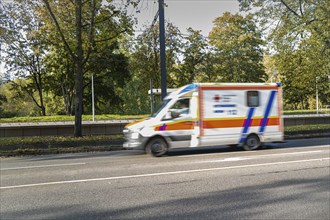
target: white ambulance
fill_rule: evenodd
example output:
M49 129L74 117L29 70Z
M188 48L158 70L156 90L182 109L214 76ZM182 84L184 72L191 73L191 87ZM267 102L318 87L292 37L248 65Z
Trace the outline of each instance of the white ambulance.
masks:
M124 148L129 149L141 149L155 156L160 156L166 153L169 148L197 147L210 146L233 145L241 146L246 150L253 150L258 149L264 142L283 142L282 92L280 83L194 83L182 87L171 93L164 99L163 103L157 112L147 119L141 120L128 124L123 131L127 140L124 144Z

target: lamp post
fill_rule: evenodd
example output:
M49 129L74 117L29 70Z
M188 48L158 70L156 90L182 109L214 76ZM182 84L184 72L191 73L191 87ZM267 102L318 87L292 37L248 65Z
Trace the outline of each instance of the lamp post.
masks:
M91 77L92 81L91 79L92 83L92 120L94 123L95 119L95 115L94 100L94 84L93 73L92 75L92 79Z
M273 82L273 78L276 77L277 79L277 74L278 74L275 66L272 70L271 81L272 84Z
M151 114L153 114L154 109L153 106L154 108L153 103L154 105L153 100L153 90L152 79L150 79L150 104Z
M318 99L318 81L317 83L318 77L316 77L316 113L319 114L319 110Z

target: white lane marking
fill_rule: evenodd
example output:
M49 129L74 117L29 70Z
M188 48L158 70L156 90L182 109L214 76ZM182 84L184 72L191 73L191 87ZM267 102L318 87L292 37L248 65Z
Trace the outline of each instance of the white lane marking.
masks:
M301 152L283 153L276 154L258 155L254 156L238 157L231 157L222 159L214 160L200 161L196 163L209 163L224 162L237 161L248 160L256 158L272 157L275 156L292 155L296 155L311 154L315 154L319 153L328 152L324 150L318 150L316 151L307 151Z
M41 168L56 167L67 166L71 166L84 165L87 163L71 163L69 164L57 164L51 165L35 166L22 167L18 167L8 168L0 169L0 171L12 170L27 169Z
M238 161L239 161L251 159L248 157L229 157L231 158L226 158L221 161L227 162Z
M306 160L289 161L285 162L264 163L264 164L243 165L239 166L223 167L211 168L201 169L189 170L177 171L158 173L143 174L137 175L122 176L112 177L100 178L90 179L72 180L68 181L50 182L42 183L30 184L22 185L10 186L0 187L0 191L2 189L12 189L17 188L32 187L36 186L57 185L61 184L78 183L89 182L102 181L109 180L128 179L135 178L150 177L168 175L183 174L200 172L204 172L222 170L235 169L240 168L259 167L273 165L286 164L301 163L308 162L321 161L330 160L330 157L326 158L322 158Z
M219 155L236 154L254 154L257 152L255 151L239 151L237 152L225 152L216 153L204 154L188 155L176 156L179 157L188 157L186 158L193 157L204 157L209 155L211 156L221 154ZM312 149L317 147L318 148L329 148L330 150L330 145L319 145L321 146L309 147L302 147L300 148L307 149ZM281 149L275 149L278 150L284 150L284 148L283 148ZM198 148L202 150L203 150L203 147ZM189 149L194 149L192 148L186 148ZM290 148L285 148L286 149L292 149ZM224 149L226 148L221 148ZM296 149L298 148L293 148ZM219 149L221 149L220 147Z

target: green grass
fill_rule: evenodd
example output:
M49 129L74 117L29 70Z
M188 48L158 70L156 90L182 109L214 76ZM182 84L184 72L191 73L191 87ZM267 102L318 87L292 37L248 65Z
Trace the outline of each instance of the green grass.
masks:
M71 136L44 136L22 137L15 137L1 138L1 142L0 149L1 149L5 146L15 145L24 147L25 146L43 144L43 145L47 144L47 146L58 145L64 146L66 147L80 145L84 145L109 141L121 139L123 138L123 135L96 135L92 136L85 136L78 138Z
M294 115L309 114L317 114L316 110L285 110L284 113L284 115ZM323 110L318 112L320 113L318 114L330 114L330 108L328 111Z
M315 131L322 130L330 132L330 124L319 124L315 125L304 125L294 126L284 127L284 132L297 132L304 131L302 132Z
M43 116L23 117L4 118L0 118L0 123L14 123L35 122L49 122L70 121L74 121L74 116L55 115L57 116ZM96 121L103 120L120 120L135 119L139 119L149 117L149 115L96 115L95 118ZM82 115L83 121L92 121L92 115Z

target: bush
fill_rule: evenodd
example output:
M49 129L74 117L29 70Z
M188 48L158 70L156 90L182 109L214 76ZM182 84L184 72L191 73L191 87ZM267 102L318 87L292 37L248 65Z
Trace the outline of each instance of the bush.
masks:
M0 108L0 118L12 118L18 116L15 112L10 112L4 111L4 110Z

